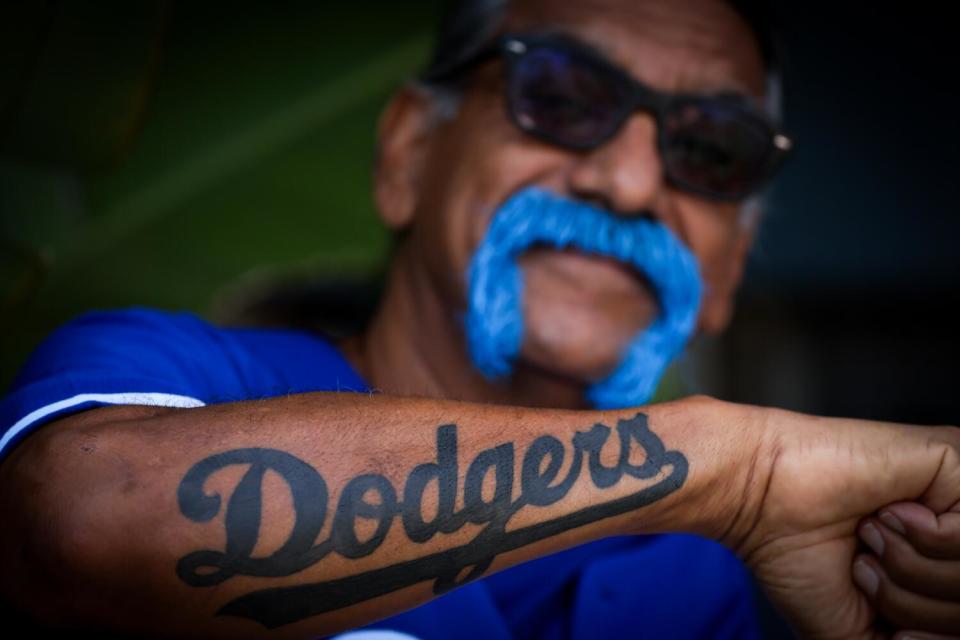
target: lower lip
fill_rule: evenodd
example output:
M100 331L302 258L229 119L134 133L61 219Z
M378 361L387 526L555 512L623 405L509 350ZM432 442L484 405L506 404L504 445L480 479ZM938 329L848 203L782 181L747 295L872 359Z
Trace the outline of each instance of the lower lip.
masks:
M561 249L538 247L527 252L520 262L527 258L535 260L545 268L558 274L568 280L583 282L594 287L601 283L605 284L605 289L614 287L627 293L635 293L640 291L653 297L653 291L648 281L633 268L618 260L607 256L586 253L573 249Z

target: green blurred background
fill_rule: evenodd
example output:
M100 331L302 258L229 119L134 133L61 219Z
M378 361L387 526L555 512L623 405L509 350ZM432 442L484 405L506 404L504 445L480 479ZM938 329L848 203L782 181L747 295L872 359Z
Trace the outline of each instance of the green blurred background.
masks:
M421 64L429 45L435 10L430 2L278 3L195 3L148 0L124 3L48 2L4 4L0 11L4 60L0 80L0 293L2 312L0 386L5 386L30 349L55 326L86 309L136 305L189 309L217 317L237 294L263 280L309 271L348 276L377 270L388 242L372 211L369 177L377 116L389 94Z

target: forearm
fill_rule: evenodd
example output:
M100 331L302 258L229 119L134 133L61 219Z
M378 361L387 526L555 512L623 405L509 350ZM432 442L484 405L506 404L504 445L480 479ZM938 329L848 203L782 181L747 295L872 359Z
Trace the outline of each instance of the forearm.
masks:
M720 402L693 400L619 412L565 412L357 395L310 394L266 401L223 405L146 417L57 426L63 469L58 478L87 478L68 532L80 556L77 573L96 578L97 588L80 591L77 610L86 612L84 622L161 635L250 636L305 637L360 625L422 602L472 578L570 546L613 534L686 531L729 538L748 527L756 492L761 445L755 428L726 418Z

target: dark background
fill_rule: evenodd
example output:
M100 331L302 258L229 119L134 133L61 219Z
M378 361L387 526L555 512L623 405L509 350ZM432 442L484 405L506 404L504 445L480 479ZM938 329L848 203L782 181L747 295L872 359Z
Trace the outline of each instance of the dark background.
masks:
M417 68L428 50L436 2L356 0L349 3L175 3L156 0L126 3L63 1L0 5L0 386L6 386L32 347L55 326L86 309L139 305L193 310L217 321L236 320L250 304L278 289L319 289L362 310L370 295L350 296L329 282L366 280L380 269L390 239L376 223L369 192L376 115L391 91ZM669 393L706 392L728 399L825 414L933 424L960 423L960 396L955 387L960 220L960 128L955 27L937 3L830 3L797 1L777 3L786 55L786 126L798 145L773 191L733 325L721 339L699 340L674 377Z
M892 4L793 2L780 4L787 57L787 125L798 141L797 151L772 194L770 211L753 255L733 330L719 343L704 346L701 386L723 397L817 413L935 424L960 421L960 394L956 387L955 363L958 353L956 302L960 301L960 120L958 116L957 53L953 24L931 3Z

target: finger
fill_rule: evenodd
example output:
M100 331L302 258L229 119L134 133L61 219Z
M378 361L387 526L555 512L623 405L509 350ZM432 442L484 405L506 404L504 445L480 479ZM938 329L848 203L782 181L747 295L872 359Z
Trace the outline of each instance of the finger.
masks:
M889 505L879 512L878 517L885 526L904 535L919 552L927 557L960 560L960 512L947 512L938 516L925 506L914 502L902 502Z
M960 602L960 561L929 558L919 553L903 535L885 526L879 520L868 519L859 526L859 536L871 549L876 555L889 578L904 589L936 599Z
M927 633L960 634L960 603L938 600L908 591L890 580L876 558L870 555L862 554L856 558L853 568L853 580L867 596L874 608L898 629L916 629Z

